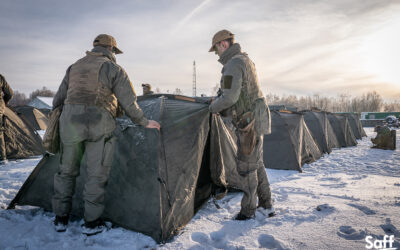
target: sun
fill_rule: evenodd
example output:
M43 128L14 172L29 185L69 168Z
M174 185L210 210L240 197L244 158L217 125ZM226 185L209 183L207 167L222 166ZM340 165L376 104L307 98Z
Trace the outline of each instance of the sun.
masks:
M361 55L360 62L361 66L366 73L371 74L381 81L395 84L400 87L400 31L400 17L393 17L385 22L381 29L365 37L360 48Z

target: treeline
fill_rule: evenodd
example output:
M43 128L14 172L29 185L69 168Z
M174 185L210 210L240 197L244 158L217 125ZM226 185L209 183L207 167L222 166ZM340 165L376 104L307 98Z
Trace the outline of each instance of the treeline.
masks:
M335 97L327 97L316 94L309 96L284 95L282 96L270 93L266 95L267 100L269 105L284 105L288 107L295 107L299 110L308 110L312 108L316 108L331 112L385 112L400 111L400 101L391 101L393 102L384 101L380 94L375 91L371 91L357 97L353 97L346 94L341 94ZM42 89L33 90L27 97L25 94L18 91L14 91L14 96L9 103L10 106L21 106L25 105L38 96L51 97L55 96L55 92L42 86ZM183 94L183 92L178 88L171 92L174 94ZM160 89L156 88L154 93L160 93Z
M21 106L25 105L38 96L49 97L54 97L55 93L55 92L50 90L45 87L42 87L42 89L37 89L30 93L28 97L25 94L20 92L16 90L14 90L14 95L12 99L10 100L9 105L14 107L17 106Z
M298 110L308 110L312 108L316 108L331 112L383 112L400 111L400 102L396 101L390 102L384 101L380 94L375 91L370 91L358 97L352 97L346 94L341 94L336 97L325 97L318 94L315 94L311 96L301 96L299 97L294 95L284 96L280 96L272 93L266 95L267 100L269 105L283 105L291 107L297 107Z

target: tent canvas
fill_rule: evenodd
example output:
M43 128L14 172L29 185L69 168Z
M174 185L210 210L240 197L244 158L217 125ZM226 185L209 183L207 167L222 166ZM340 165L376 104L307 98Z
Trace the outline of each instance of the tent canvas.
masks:
M329 121L326 112L316 111L303 111L304 119L306 124L319 148L322 153L329 153L333 150L331 149L340 147L339 143Z
M45 114L42 113L42 112L35 108L30 106L21 106L15 108L18 115L28 122L34 130L46 130L48 125L48 119Z
M127 119L118 119L118 126L115 132L117 139L113 163L108 184L106 190L104 218L108 219L115 224L149 235L159 242L166 240L187 223L193 216L197 207L210 197L212 183L210 175L209 148L207 144L209 140L210 114L206 104L175 99L174 96L164 97L153 96L138 102L148 118L160 121L162 128L161 133L134 125ZM9 206L11 208L16 205L32 205L51 210L51 199L53 187L53 177L58 168L59 155L45 156L32 173L15 198ZM86 177L83 158L80 175L77 180L76 193L73 198L72 214L82 217L83 211L82 191L84 181Z
M30 125L25 122L15 113L10 109L6 106L4 114L4 138L6 146L7 158L11 159L26 158L32 156L40 155L45 152L41 143L41 139L39 135L34 131Z
M278 169L297 170L301 172L301 167L303 164L312 162L320 158L322 154L311 135L306 125L302 114L293 112L285 112L271 111L271 134L264 136L264 163L267 168Z
M359 114L351 113L350 113L341 114L341 115L347 117L349 122L349 124L356 139L361 139L366 136L366 134L363 128L361 123Z
M341 147L355 146L357 143L356 139L349 124L347 117L336 114L328 113L328 118L331 125L335 133L339 143Z

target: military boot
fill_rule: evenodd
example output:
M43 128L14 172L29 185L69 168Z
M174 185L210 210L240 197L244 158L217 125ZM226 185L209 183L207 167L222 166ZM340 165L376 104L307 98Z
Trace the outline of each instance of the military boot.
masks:
M247 216L241 213L239 213L239 215L238 213L234 219L237 220L247 220L252 219L256 216L252 215L254 216Z
M98 234L106 230L107 228L107 226L103 219L99 218L95 220L90 222L85 221L85 222L82 226L82 233L88 236L90 236Z
M54 223L54 227L57 232L65 232L68 224L69 217L68 215L60 216L56 215L55 219L53 223Z

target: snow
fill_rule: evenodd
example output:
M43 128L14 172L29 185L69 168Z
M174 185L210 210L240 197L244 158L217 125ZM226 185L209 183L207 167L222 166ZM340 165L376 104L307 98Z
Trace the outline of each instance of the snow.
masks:
M385 234L395 236L395 247L400 248L400 149L393 151L388 150L372 149L370 139L375 134L372 129L366 128L368 137L358 141L358 146L333 150L330 155L326 155L315 163L304 166L303 173L292 171L267 169L277 213L275 217L267 218L261 209L257 210L255 219L244 221L231 220L240 210L241 193L229 193L224 199L215 202L222 208L217 209L213 201L208 201L185 227L173 238L165 244L158 244L151 238L142 234L120 228L113 228L98 235L88 237L83 235L81 228L82 220L72 222L65 233L56 233L52 226L53 214L34 207L18 207L14 210L0 210L0 249L184 249L250 249L255 248L278 249L365 249L366 244L365 237L369 236L381 240ZM5 208L13 198L40 158L11 161L6 165L0 166L0 207ZM397 133L397 145L400 145L400 133Z
M51 107L52 107L53 99L53 97L49 97L37 96L37 100L38 99L47 105Z

